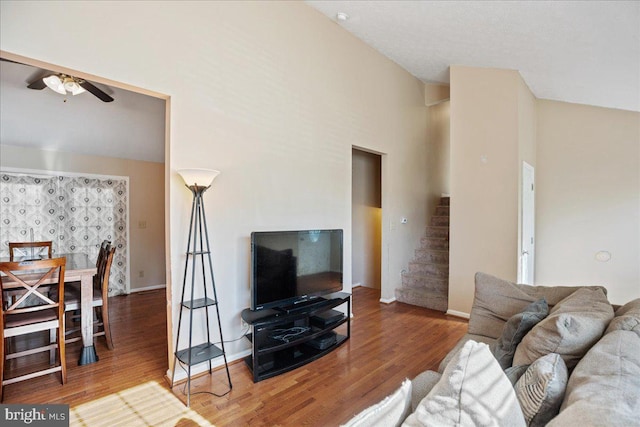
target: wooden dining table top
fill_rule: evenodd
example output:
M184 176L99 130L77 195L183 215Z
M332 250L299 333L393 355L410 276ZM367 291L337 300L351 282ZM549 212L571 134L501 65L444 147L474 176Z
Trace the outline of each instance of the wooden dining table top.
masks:
M65 281L77 281L82 275L92 275L97 273L97 268L95 262L91 261L86 253L66 253L64 254L54 254L52 258L64 257L66 259L65 268ZM21 257L14 257L13 262L18 262L22 264L37 260L32 259L26 255ZM10 288L13 284L4 277L3 278L3 286L6 288ZM40 274L30 273L21 273L20 276L28 280L30 274L34 274L34 276L41 276ZM10 262L10 257L0 257L0 262ZM57 276L57 272L47 282L53 281ZM46 256L38 259L49 259Z

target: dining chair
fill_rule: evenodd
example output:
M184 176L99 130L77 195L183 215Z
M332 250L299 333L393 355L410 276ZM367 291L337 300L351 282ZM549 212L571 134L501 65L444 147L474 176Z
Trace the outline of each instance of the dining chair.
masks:
M95 320L93 326L99 329L92 335L96 336L105 336L107 346L111 351L114 347L109 320L108 292L110 272L116 248L108 244L105 249L102 265L98 265L98 273L94 276L93 297L92 306L95 311ZM81 288L79 282L67 283L65 298L65 312L80 310L81 294ZM74 328L67 331L67 335L66 342L69 343L81 340L81 337L71 335L78 332L80 328Z
M96 262L97 273L94 277L94 283L97 284L99 279L103 275L106 262L106 258L108 249L112 242L108 240L103 240L101 244Z
M10 261L14 261L14 258L19 257L24 257L37 259L42 256L43 253L46 249L48 258L52 258L52 241L39 241L37 242L9 242L9 251Z
M66 259L62 258L16 262L0 262L0 272L5 273L0 279L0 392L0 402L3 396L4 386L55 372L61 372L61 381L64 385L67 380L65 359L64 298L64 278ZM5 361L41 352L53 350L55 348L59 361L59 365L38 371L19 375L5 379L4 373ZM57 330L56 342L22 351L10 352L5 344L5 339L42 331ZM42 285L53 280L57 288L57 299L50 298ZM4 297L5 291L10 291L14 296L13 300L8 300Z

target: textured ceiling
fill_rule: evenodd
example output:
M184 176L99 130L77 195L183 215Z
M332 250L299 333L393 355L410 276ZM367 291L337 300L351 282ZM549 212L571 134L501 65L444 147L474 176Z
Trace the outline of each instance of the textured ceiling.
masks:
M337 12L347 13L351 19L338 24L421 80L433 83L449 83L449 65L488 67L518 70L536 97L640 112L640 2L636 1L383 1L379 0L337 1L306 0L308 4L335 21Z

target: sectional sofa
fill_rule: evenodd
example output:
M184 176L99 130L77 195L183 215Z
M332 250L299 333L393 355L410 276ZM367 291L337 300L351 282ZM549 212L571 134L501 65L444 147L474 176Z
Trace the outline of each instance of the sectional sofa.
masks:
M345 425L352 426L426 426L435 425L486 426L640 426L640 299L633 300L622 306L611 305L607 298L607 290L601 286L568 287L563 285L551 287L520 285L479 272L475 278L475 293L467 333L441 362L438 371L425 371L411 381L406 380L395 393L357 415Z

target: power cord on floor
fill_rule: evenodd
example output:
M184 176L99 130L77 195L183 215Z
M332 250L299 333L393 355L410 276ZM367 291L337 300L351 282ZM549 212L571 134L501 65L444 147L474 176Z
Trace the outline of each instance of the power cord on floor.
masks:
M203 394L207 394L212 395L216 397L223 397L228 394L229 394L232 389L230 386L229 390L222 394L218 394L213 392L205 391L203 391L191 392L190 395ZM183 363L178 359L175 360L177 360L179 365L186 375L188 376L188 372ZM186 389L188 383L186 380L181 391L183 396L187 396Z
M224 342L224 344L238 341L244 338L251 328L247 324L243 329L240 336L234 339L230 340L219 341L211 344L215 345L219 345ZM200 391L191 393L191 395L200 394L209 394L218 397L222 397L230 393L231 387L228 391L223 394L219 394L212 392L204 391ZM189 371L184 367L186 366L180 360L176 358L178 364L187 376ZM186 396L186 388L187 384L186 381L182 389L182 394Z

